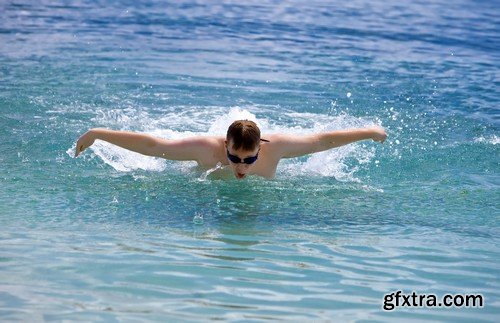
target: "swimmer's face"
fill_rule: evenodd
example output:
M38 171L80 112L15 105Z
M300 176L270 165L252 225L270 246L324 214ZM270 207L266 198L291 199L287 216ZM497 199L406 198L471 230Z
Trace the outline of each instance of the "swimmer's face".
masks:
M235 151L232 147L232 143L231 139L228 143L226 140L226 151L229 164L236 178L241 179L245 178L249 173L252 168L255 164L257 160L255 157L258 157L260 147L256 147L254 150L250 151L241 149ZM253 161L253 162L249 164L244 162L248 162Z

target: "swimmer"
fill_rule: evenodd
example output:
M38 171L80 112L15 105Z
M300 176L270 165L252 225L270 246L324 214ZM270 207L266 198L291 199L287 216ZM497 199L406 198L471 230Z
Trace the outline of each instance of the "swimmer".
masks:
M383 143L387 136L385 130L378 126L364 128L341 130L304 135L278 134L271 134L261 137L260 130L254 121L244 120L236 120L229 126L226 136L196 136L189 138L172 140L155 137L147 134L125 131L117 131L99 128L91 129L79 138L76 145L75 158L94 143L96 139L105 141L121 147L144 155L163 158L168 160L195 161L203 168L213 168L219 163L223 165L229 165L236 178L243 179L250 175L256 175L266 178L274 178L277 166L281 158L292 158L323 151L338 147L362 140L372 140Z

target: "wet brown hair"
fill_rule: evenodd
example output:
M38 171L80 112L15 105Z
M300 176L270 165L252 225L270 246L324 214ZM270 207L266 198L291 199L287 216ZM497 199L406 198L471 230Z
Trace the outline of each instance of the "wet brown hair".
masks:
M232 139L232 149L237 150L242 149L247 151L251 151L255 150L258 146L261 139L260 136L261 134L259 129L255 122L248 120L237 120L232 123L229 127L227 132L226 139L228 143Z

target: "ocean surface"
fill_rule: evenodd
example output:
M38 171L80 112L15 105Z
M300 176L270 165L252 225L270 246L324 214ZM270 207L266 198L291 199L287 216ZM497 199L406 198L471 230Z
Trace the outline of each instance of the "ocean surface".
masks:
M49 1L5 0L0 2L0 321L258 321L451 321L497 322L500 318L500 90L500 5L498 1L159 1ZM77 138L92 127L143 132L165 138L181 138L196 135L223 135L233 119L254 119L265 133L303 134L381 124L389 136L385 144L364 141L313 155L281 161L275 178L221 179L189 162L173 162L144 156L98 141L80 157L73 158ZM384 311L384 295L399 291L422 294L482 294L484 307L402 307Z

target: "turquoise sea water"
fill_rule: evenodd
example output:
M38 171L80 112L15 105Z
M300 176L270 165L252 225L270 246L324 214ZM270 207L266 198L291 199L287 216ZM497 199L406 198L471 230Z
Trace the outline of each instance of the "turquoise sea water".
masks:
M10 1L0 2L0 321L84 321L203 320L256 321L273 319L296 321L498 321L500 313L499 110L500 15L498 1L289 1L172 1ZM89 128L98 127L145 132L166 138L222 134L233 119L256 119L264 134L281 132L298 134L379 124L386 128L389 138L383 145L366 141L310 156L281 161L274 181L253 177L243 181L220 179L200 170L191 163L167 161L146 157L100 142L76 159L72 158L76 139ZM384 295L399 290L424 294L483 294L485 301L483 308L398 308L390 312L382 309Z

